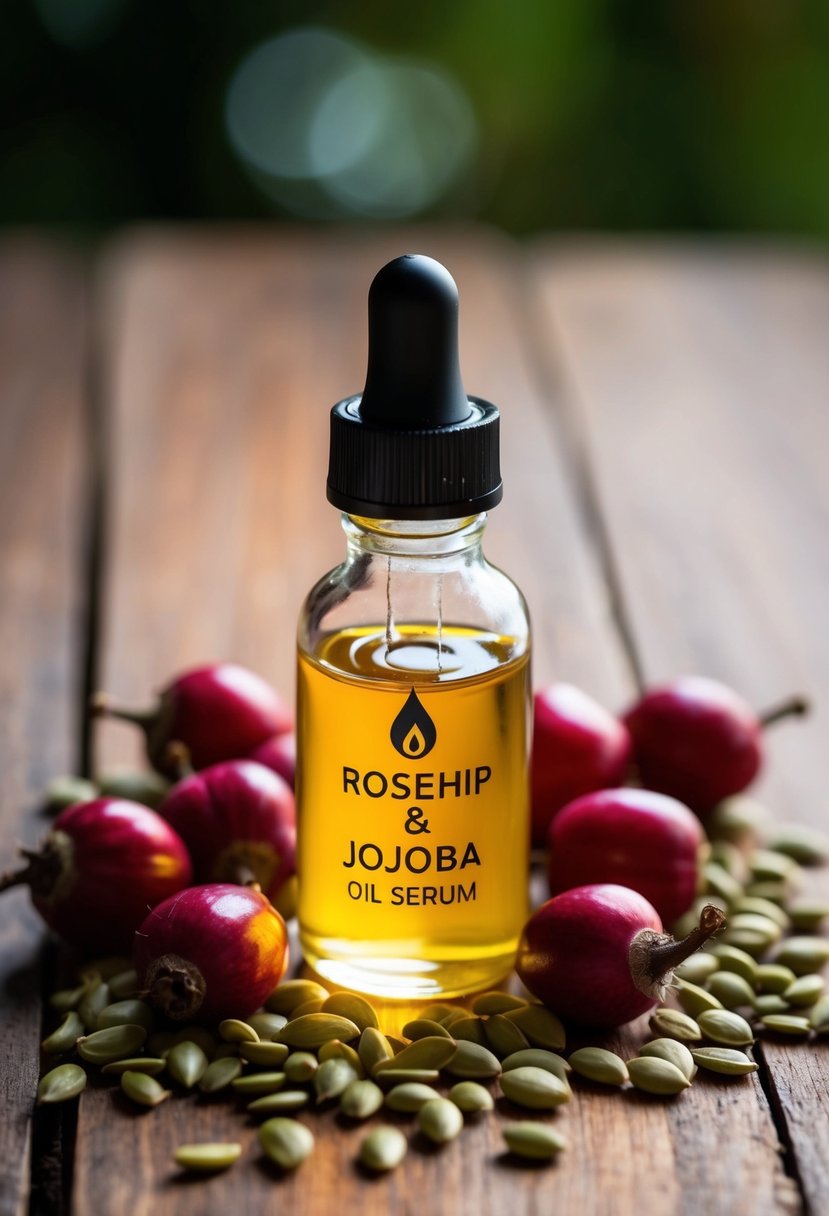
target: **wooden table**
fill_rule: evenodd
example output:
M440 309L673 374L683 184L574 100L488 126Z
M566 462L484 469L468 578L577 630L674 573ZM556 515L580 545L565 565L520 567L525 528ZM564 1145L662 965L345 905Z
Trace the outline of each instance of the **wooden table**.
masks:
M505 500L491 519L489 553L526 591L535 625L535 682L569 678L612 707L624 707L640 684L690 670L722 678L760 706L801 688L818 700L812 720L775 729L762 794L782 817L818 824L826 815L825 708L829 703L829 480L828 476L829 266L816 252L739 245L539 241L521 247L486 232L435 231L327 234L274 230L147 230L120 237L91 260L41 236L6 237L0 249L0 541L2 548L0 735L4 861L17 837L31 844L45 827L34 811L46 780L89 759L82 705L95 685L139 704L173 672L205 659L232 656L292 690L294 624L301 596L322 571L339 560L343 536L324 495L328 406L363 384L366 291L375 269L398 252L421 249L445 261L461 285L462 366L467 388L502 405ZM735 1084L705 1078L675 1102L582 1088L560 1119L572 1146L553 1168L518 1170L503 1156L497 1118L482 1122L441 1153L414 1151L394 1176L368 1181L352 1165L359 1132L322 1119L314 1162L284 1180L257 1158L253 1130L226 1106L176 1098L148 1116L130 1114L104 1087L87 1090L78 1109L32 1111L41 1029L41 992L58 964L22 891L4 897L0 944L3 1101L0 1122L1 1213L74 1213L79 1216L292 1212L456 1214L574 1212L613 1214L829 1212L829 1047L762 1043L759 1074ZM196 1183L181 1180L170 1162L171 1146L183 1140L241 1136L250 1152L227 1175ZM137 739L115 724L99 730L94 749L100 765L137 760ZM620 1038L629 1053L643 1032L635 1026Z

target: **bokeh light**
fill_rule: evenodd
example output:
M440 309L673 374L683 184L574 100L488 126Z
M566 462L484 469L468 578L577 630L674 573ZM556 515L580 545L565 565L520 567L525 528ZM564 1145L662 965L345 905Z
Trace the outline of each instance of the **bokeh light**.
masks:
M354 216L391 219L414 216L438 204L473 165L478 145L478 129L474 111L463 89L451 75L432 63L380 54L330 29L310 28L290 31L258 46L245 57L232 77L226 100L226 126L230 142L255 182L276 202L296 213L315 218Z

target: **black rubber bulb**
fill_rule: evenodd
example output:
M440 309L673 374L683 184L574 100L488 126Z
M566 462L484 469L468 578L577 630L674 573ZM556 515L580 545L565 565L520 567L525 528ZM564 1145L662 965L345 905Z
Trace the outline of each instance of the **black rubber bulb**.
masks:
M403 255L384 266L373 279L368 297L369 345L367 378L358 412L363 421L379 427L421 430L454 425L468 419L471 412L461 378L458 354L458 289L450 273L438 261L423 255Z

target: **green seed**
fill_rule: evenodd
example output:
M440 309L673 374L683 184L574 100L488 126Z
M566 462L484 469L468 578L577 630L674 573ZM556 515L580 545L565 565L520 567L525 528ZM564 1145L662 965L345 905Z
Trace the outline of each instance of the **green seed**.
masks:
M468 1041L458 1041L454 1055L443 1067L450 1075L465 1079L475 1079L498 1076L501 1072L501 1066L496 1056L486 1048L476 1043Z
M768 848L776 853L785 855L801 865L811 866L825 864L829 859L829 836L817 829L802 824L786 824L781 826L769 842Z
M744 895L736 901L731 910L733 915L749 913L762 916L774 922L784 931L789 930L790 922L787 912L778 904L768 899L755 896Z
M390 1087L407 1082L431 1084L440 1080L440 1072L436 1069L400 1069L390 1068L375 1072L374 1079L380 1086Z
M360 1060L368 1074L373 1073L374 1069L383 1062L391 1059L394 1054L386 1036L376 1028L368 1027L361 1034L357 1049Z
M481 994L473 1000L471 1008L474 1014L484 1016L499 1014L525 1007L529 1004L525 999L506 992L494 991Z
M260 1041L265 1042L275 1041L277 1035L286 1024L288 1019L283 1015L266 1012L261 1012L252 1015L246 1020L246 1024L256 1032Z
M710 1010L699 1015L698 1023L706 1038L711 1039L715 1043L727 1046L737 1047L753 1043L754 1037L749 1023L739 1015L729 1010Z
M776 994L765 994L756 997L754 1003L755 1014L761 1017L771 1014L784 1013L789 1009L788 1002L781 996Z
M745 889L745 895L753 897L762 898L781 905L785 905L791 894L792 888L792 882L774 881L760 881L756 882L749 882Z
M542 1068L556 1076L561 1080L567 1081L567 1075L571 1070L570 1064L562 1057L555 1053L536 1048L529 1048L513 1053L502 1061L502 1071L507 1072L519 1067L529 1066Z
M750 912L742 912L730 917L726 931L727 940L730 944L737 945L751 953L761 952L780 940L783 931L778 923L766 916Z
M150 1108L157 1106L171 1096L171 1091L164 1088L154 1077L141 1072L127 1070L122 1073L120 1080L121 1088L125 1095L138 1105Z
M711 952L718 961L720 970L737 974L750 983L754 983L758 965L756 961L749 953L731 945L723 943L715 943L711 948Z
M357 1026L360 1032L368 1027L379 1028L378 1018L376 1012L370 1003L363 997L351 992L338 992L328 997L324 1002L322 1008L323 1012L341 1016L349 1020Z
M238 1019L232 1018L223 1020L219 1025L219 1034L224 1041L237 1043L248 1042L260 1042L260 1037L256 1029L248 1023Z
M641 1057L652 1057L662 1059L672 1064L691 1082L697 1071L691 1051L681 1042L668 1038L659 1038L647 1043L642 1046L639 1053Z
M573 1052L569 1058L570 1065L575 1072L592 1081L603 1084L620 1086L629 1080L627 1067L621 1057L610 1051L599 1047L585 1047Z
M118 769L98 775L98 784L102 797L122 798L148 806L152 809L157 809L169 788L169 782L156 773Z
M790 1005L799 1007L812 1006L823 994L825 985L823 977L816 974L800 976L783 992L783 997Z
M128 969L112 977L109 981L110 994L116 1002L130 998L133 999L137 997L138 989L138 978L135 969Z
M466 1041L475 1043L483 1047L487 1047L487 1041L484 1018L475 1016L473 1017L464 1017L453 1022L451 1029L451 1036L457 1041Z
M725 799L715 806L706 820L706 826L711 839L724 839L738 844L751 842L762 834L771 819L771 815L767 808L755 800L745 795L735 795Z
M758 993L764 993L782 994L794 981L796 977L794 972L791 968L775 963L761 964L757 967L755 981L755 988Z
M191 1042L199 1046L206 1056L210 1058L218 1045L216 1037L206 1027L193 1024L189 1024L182 1027L176 1032L174 1045L184 1042Z
M264 1095L248 1103L246 1108L252 1115L272 1114L279 1112L291 1112L301 1109L309 1103L309 1096L306 1092L298 1090L284 1090L279 1092Z
M418 1111L423 1104L434 1099L439 1096L435 1090L426 1084L414 1082L410 1082L397 1085L388 1092L385 1097L385 1103L389 1108L398 1112L411 1113Z
M91 981L86 987L85 991L77 1007L77 1011L87 1031L91 1032L98 1029L98 1019L101 1013L110 1003L110 993L108 985L99 979Z
M238 1058L224 1057L213 1061L209 1064L199 1082L199 1089L206 1094L211 1094L219 1092L230 1086L241 1074L242 1064Z
M536 1005L529 1006L509 1011L503 1015L515 1023L523 1033L531 1046L554 1050L565 1048L566 1038L564 1028L559 1018L544 1006Z
M271 1068L278 1068L287 1060L290 1049L284 1043L268 1042L243 1042L238 1045L239 1055L245 1060L256 1065L267 1066Z
M414 1041L429 1037L444 1037L449 1038L453 1037L446 1028L434 1020L421 1018L411 1021L404 1026L402 1032L405 1038Z
M642 1056L627 1062L630 1079L636 1088L652 1094L667 1096L679 1094L690 1085L690 1081L682 1071L668 1060L653 1056Z
M657 1035L671 1038L684 1042L695 1042L702 1039L702 1033L697 1022L686 1014L666 1007L660 1007L651 1014L649 1021L649 1027Z
M143 1026L149 1034L154 1030L156 1020L154 1011L145 1002L135 999L125 999L106 1006L101 1012L98 1017L97 1029L104 1029L112 1026L125 1025L136 1025Z
M314 1148L314 1137L309 1128L293 1119L283 1118L272 1118L259 1127L259 1141L263 1151L267 1157L284 1170L294 1169L310 1156Z
M327 1060L336 1058L346 1061L353 1069L357 1078L362 1079L365 1075L365 1070L358 1053L353 1047L338 1040L330 1040L319 1049L318 1060L320 1064Z
M456 1052L456 1045L453 1039L440 1036L431 1036L414 1041L397 1054L388 1065L397 1069L413 1069L427 1068L440 1070L452 1060ZM387 1066L381 1062L375 1069L375 1075Z
M427 1138L436 1144L445 1144L457 1137L463 1127L463 1115L458 1106L447 1098L436 1097L423 1104L417 1114L417 1123L419 1128Z
M821 1034L826 1033L829 1029L829 996L824 996L818 1001L810 1012L809 1018L811 1027Z
M359 1161L364 1167L377 1172L384 1172L396 1168L404 1158L407 1150L407 1143L405 1137L396 1127L378 1127L369 1132L362 1142L359 1153Z
M278 1041L286 1044L292 1048L313 1049L321 1047L324 1043L332 1039L348 1042L359 1037L360 1033L358 1026L349 1019L334 1014L322 1013L312 1013L300 1016L286 1024L279 1033Z
M345 1059L335 1057L328 1059L321 1063L313 1078L313 1083L318 1102L323 1102L340 1097L348 1086L354 1081L360 1079L359 1075L352 1065Z
M69 1063L60 1065L45 1074L38 1083L37 1098L38 1104L51 1104L70 1100L78 1096L86 1088L87 1078L85 1070L78 1065Z
M793 936L784 941L776 954L775 960L778 964L789 967L797 977L821 971L829 959L829 939L810 936Z
M494 1110L494 1100L491 1094L485 1087L474 1081L461 1081L452 1086L448 1093L448 1098L462 1111L466 1113Z
M293 1083L303 1083L311 1080L319 1067L319 1062L313 1054L306 1052L294 1052L285 1060L284 1071L286 1078Z
M167 1057L167 1068L174 1080L186 1088L192 1088L201 1080L208 1066L208 1057L198 1044L189 1040L185 1040L175 1045L170 1051Z
M135 1053L145 1042L147 1035L145 1027L134 1025L122 1025L99 1030L77 1040L76 1047L82 1059L95 1064L105 1064Z
M110 955L96 958L85 963L78 969L78 977L86 983L93 984L103 980L108 982L112 977L123 972L131 966L132 959L125 955Z
M572 1095L569 1085L545 1070L529 1066L524 1066L503 1073L500 1079L502 1093L512 1102L531 1109L553 1109L570 1100Z
M340 1099L340 1111L345 1117L361 1120L368 1118L377 1112L383 1104L384 1096L382 1091L372 1080L358 1079L351 1082L344 1091Z
M83 1022L75 1010L67 1012L60 1026L49 1035L41 1044L42 1050L48 1054L59 1054L72 1050L76 1042L83 1034Z
M288 1017L288 1021L292 1021L300 1017L321 1012L325 1002L319 999L313 999L299 1005L293 1009Z
M761 1017L761 1024L767 1029L775 1033L794 1036L804 1036L808 1034L811 1028L810 1019L804 1016L781 1014L773 1014Z
M803 901L787 905L787 911L793 928L801 933L811 933L820 930L829 915L829 904L813 901Z
M675 976L694 984L702 984L719 969L719 961L714 954L702 951L692 955L675 969Z
M453 1007L450 1012L438 1020L445 1029L451 1030L457 1022L466 1018L469 1016L468 1011L461 1007Z
M500 1014L493 1014L486 1021L484 1028L487 1044L492 1051L501 1059L520 1050L527 1049L529 1045L527 1038L516 1024Z
M183 1145L176 1149L174 1156L175 1163L181 1167L196 1172L207 1173L226 1169L237 1161L243 1149L240 1143L202 1143Z
M427 1006L420 1011L420 1017L423 1018L436 1021L442 1024L444 1018L455 1014L458 1010L458 1006L451 1005L444 1003L434 1003Z
M743 977L733 972L721 971L712 976L708 982L708 989L711 995L718 999L721 1007L728 1009L734 1009L747 1006L753 1006L755 997L752 987Z
M676 996L684 1011L692 1017L697 1018L699 1014L707 1010L723 1009L722 1003L711 993L696 985L677 978L675 982Z
M532 1160L552 1160L558 1153L567 1148L568 1142L562 1135L549 1125L531 1122L524 1122L516 1124L503 1125L502 1133L509 1150L518 1156Z
M709 862L717 864L742 885L747 876L747 866L742 851L735 845L729 841L717 840L710 845Z
M322 985L310 980L297 979L283 981L265 1001L265 1007L269 1012L286 1015L290 1015L293 1010L305 1003L312 1000L319 1000L324 1002L330 994Z
M750 855L748 861L749 869L752 880L762 882L770 881L775 882L789 882L796 875L798 867L796 862L790 857L780 852L769 849L759 849Z
M716 862L710 861L704 866L703 873L706 894L719 897L729 905L734 903L742 894L743 888L740 882L727 870Z
M108 1062L101 1070L102 1074L108 1075L119 1076L128 1071L143 1073L150 1076L155 1076L163 1072L166 1066L166 1060L159 1057L139 1056Z
M99 797L99 789L97 785L86 779L70 775L53 778L47 785L44 794L44 805L49 812L54 813L81 802L89 802Z
M693 1050L692 1055L695 1062L704 1069L723 1075L742 1076L757 1071L758 1065L743 1052L737 1049L721 1048L702 1048Z
M65 1013L76 1009L86 990L85 985L81 985L75 988L60 990L52 994L49 999L49 1004L51 1008L60 1013Z
M273 1071L241 1076L232 1082L233 1090L243 1096L272 1094L281 1090L284 1085L286 1077L284 1072Z

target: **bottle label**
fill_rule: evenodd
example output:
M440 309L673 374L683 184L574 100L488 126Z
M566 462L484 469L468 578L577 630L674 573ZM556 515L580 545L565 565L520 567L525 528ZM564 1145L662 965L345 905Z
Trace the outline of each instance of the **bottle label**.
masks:
M391 689L333 676L310 662L300 662L300 766L298 776L300 913L303 929L323 937L410 941L428 933L431 941L490 941L514 938L526 909L528 822L526 733L528 664L523 658L480 679Z

